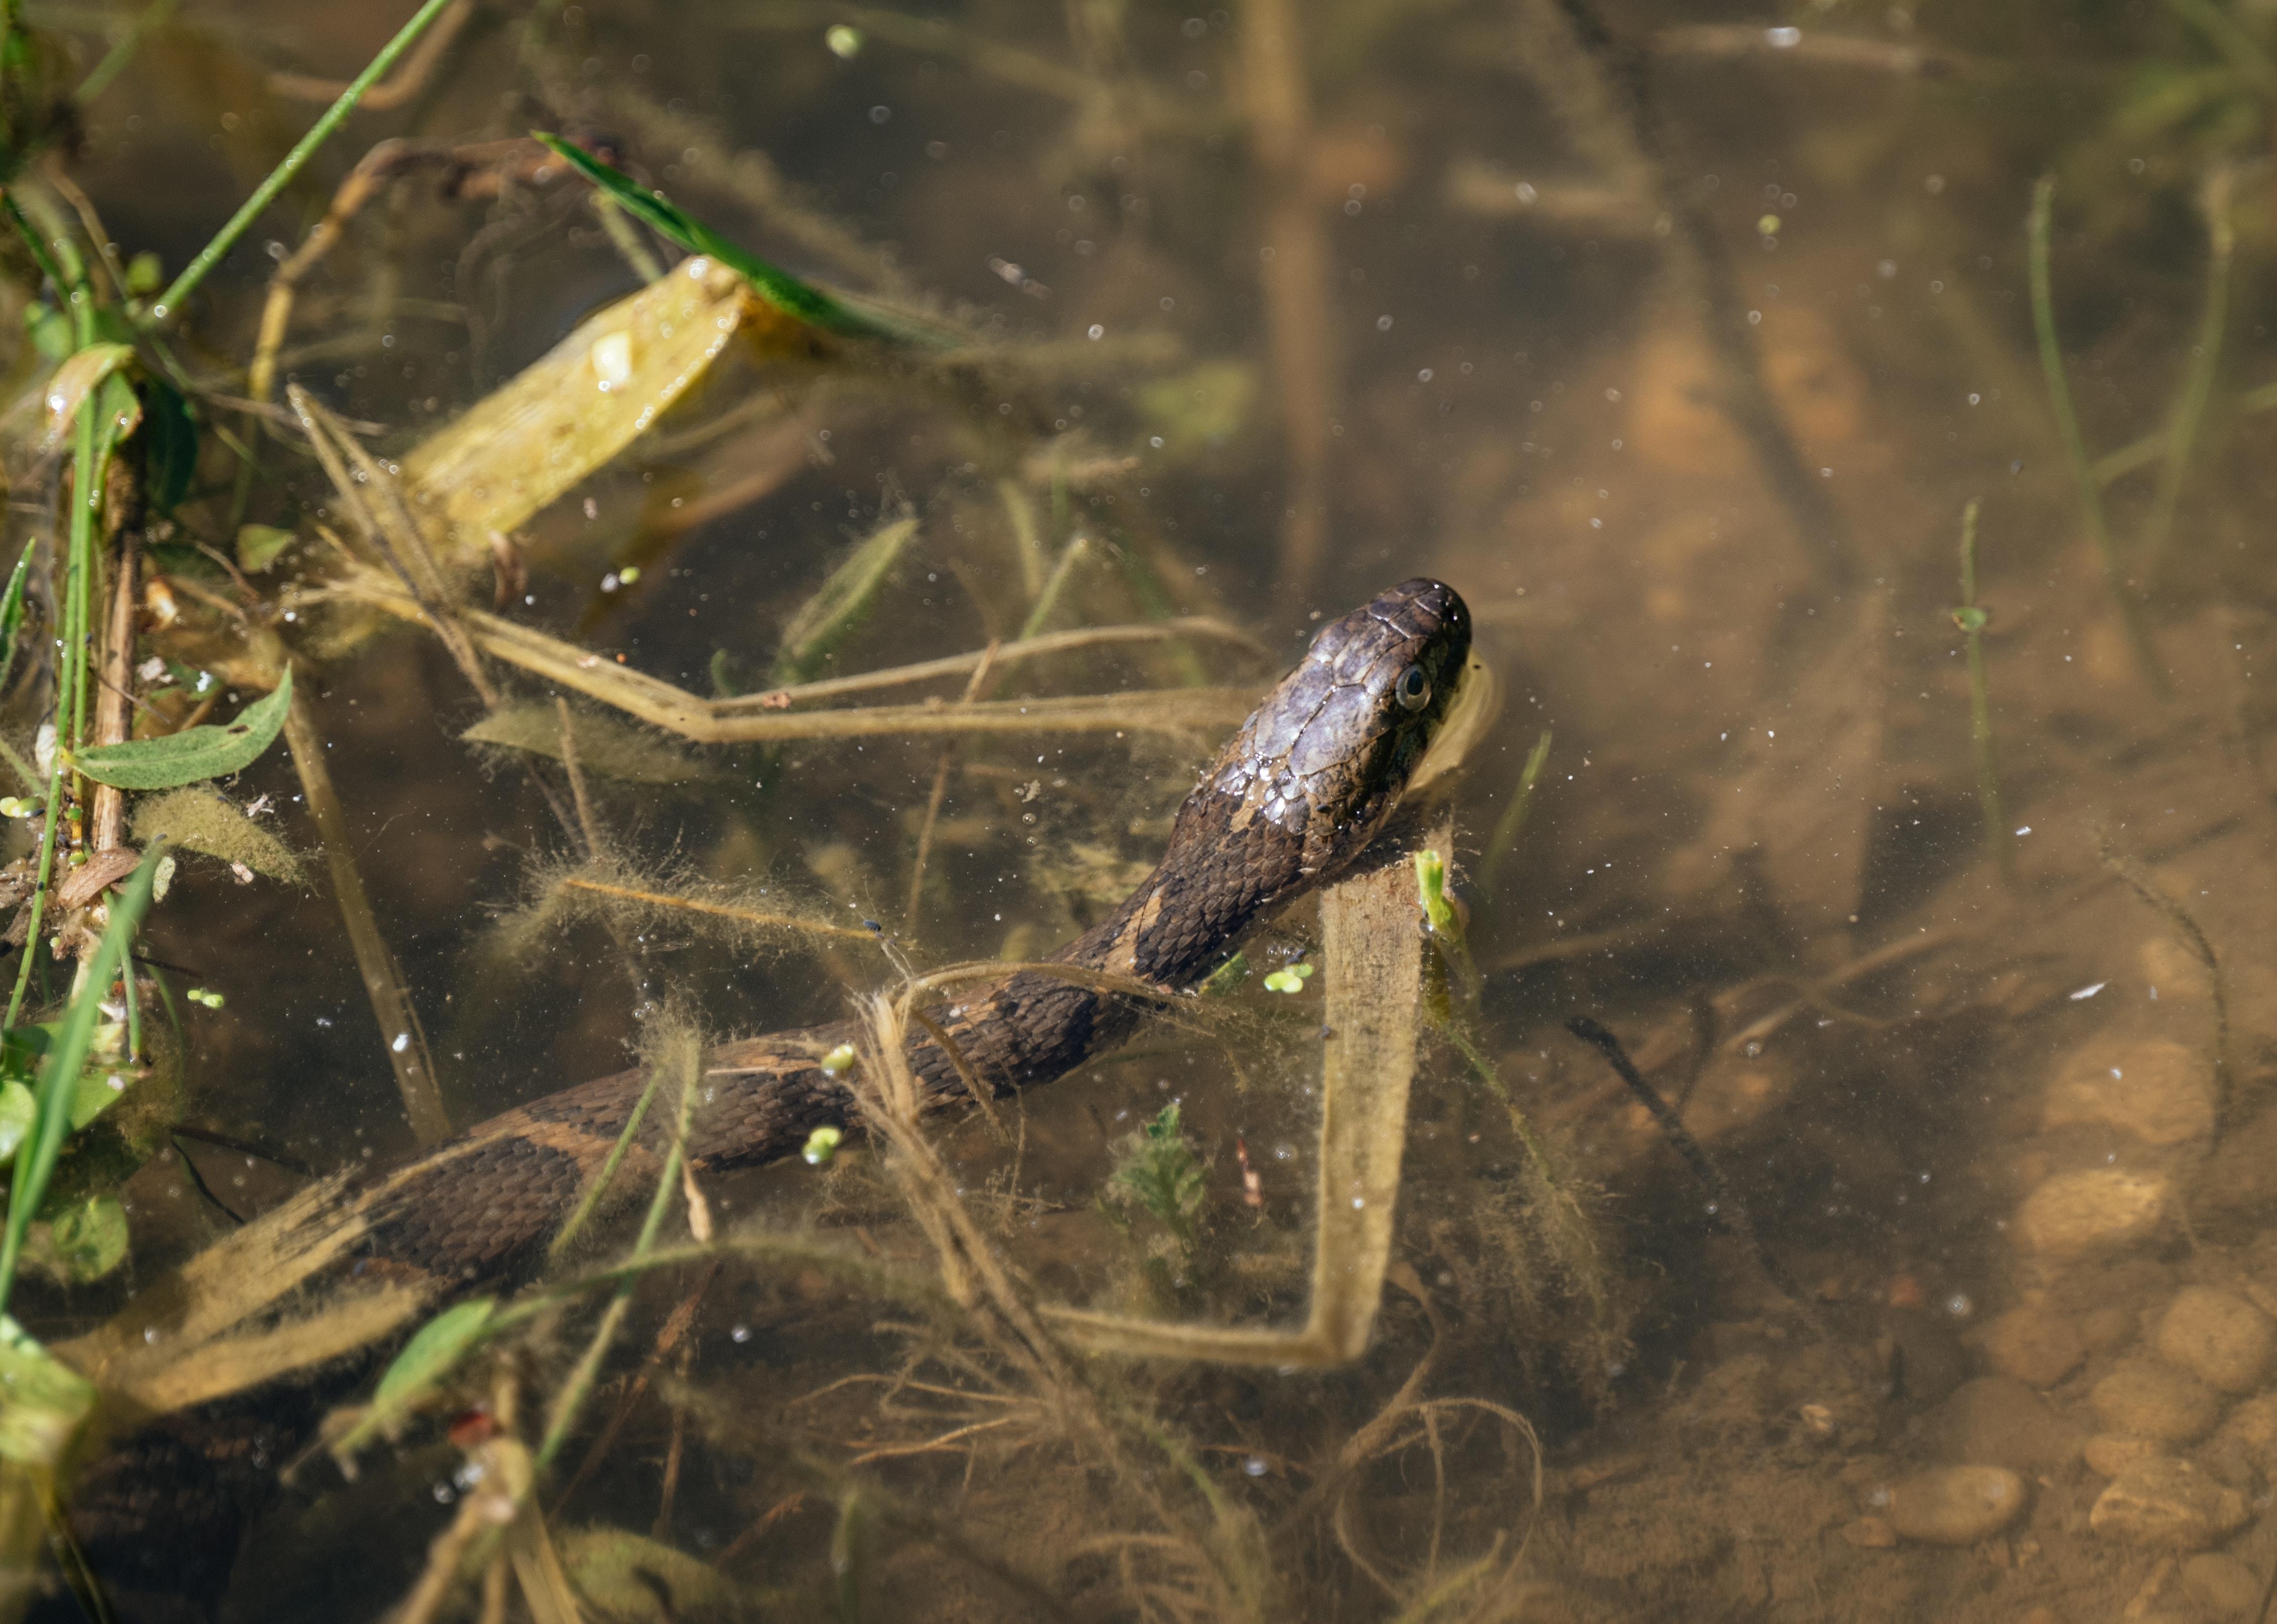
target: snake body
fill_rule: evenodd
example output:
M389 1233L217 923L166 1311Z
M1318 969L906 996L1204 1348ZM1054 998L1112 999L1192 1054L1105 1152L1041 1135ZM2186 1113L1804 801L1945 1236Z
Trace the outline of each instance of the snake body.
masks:
M1452 588L1419 577L1328 623L1205 772L1177 812L1161 862L1105 920L1049 957L1088 981L1036 968L1004 974L932 1010L905 1051L925 1107L944 1109L969 1103L968 1079L998 1096L1050 1082L1129 1037L1153 1008L1197 986L1283 909L1337 876L1383 827L1453 710L1469 665L1471 616ZM417 1287L432 1302L529 1272L622 1138L644 1093L644 1074L629 1071L552 1094L487 1120L388 1174L322 1188L275 1223L299 1226L293 1247ZM268 1467L243 1424L190 1412L145 1430L83 1478L72 1517L91 1557L138 1592L156 1580L179 1599L189 1586L182 1567L157 1568L155 1521L207 1523L188 1543L225 1577L230 1547L217 1516L225 1439L244 1478ZM858 1035L850 1022L750 1039L708 1053L685 1150L701 1176L796 1156L817 1127L859 1128L857 1094L824 1058Z
M1337 873L1380 830L1453 702L1470 648L1470 616L1458 595L1438 582L1415 578L1322 627L1303 660L1249 717L1179 808L1161 862L1103 922L1049 956L1050 962L1176 993L1196 987L1253 932ZM525 1266L571 1208L620 1138L642 1091L642 1075L627 1071L552 1094L478 1125L390 1178L365 1201L369 1254L461 1286L506 1276ZM1128 1037L1146 1015L1150 1001L1033 970L1014 974L931 1013L937 1032L913 1037L907 1057L926 1103L945 1109L965 1102L969 1076L999 1097L1054 1080ZM817 1127L857 1125L849 1084L821 1062L857 1033L840 1024L750 1039L711 1052L687 1153L700 1174L751 1167L797 1155Z

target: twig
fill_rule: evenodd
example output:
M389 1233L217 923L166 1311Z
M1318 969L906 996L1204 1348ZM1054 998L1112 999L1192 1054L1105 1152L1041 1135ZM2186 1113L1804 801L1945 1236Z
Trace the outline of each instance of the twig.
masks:
M361 105L367 111L387 111L407 102L419 93L474 11L473 0L453 0L456 9L438 19L423 42L403 61L400 72L386 81L371 85L362 95ZM346 94L352 87L339 80L289 72L278 72L269 74L265 86L272 95L298 101L325 101Z
M667 1070L678 1075L679 1109L674 1133L650 1206L630 1255L636 1262L650 1254L673 1198L680 1193L681 1171L699 1093L702 1048L693 1031L682 1029L669 1035L657 1069L660 1078ZM640 1277L628 1274L611 1298L586 1347L563 1383L550 1412L545 1433L535 1457L535 1466L541 1474L560 1452L590 1394L599 1368L628 1310Z
M908 902L905 910L905 924L912 929L916 926L926 865L956 747L954 741L945 745L939 755L913 860ZM969 705L975 700L988 678L999 644L993 639L974 667L960 703Z
M1665 27L1651 35L1648 44L1656 56L1722 60L1754 60L1864 71L1901 77L1945 78L1971 67L1970 60L1951 51L1815 29L1776 28L1740 24L1705 24Z
M1989 698L1981 635L1989 617L1976 603L1976 546L1979 504L1972 499L1963 511L1961 544L1961 606L1952 615L1964 637L1970 690L1971 741L1986 842L2006 880L2014 879L2014 847L2002 812L1989 713Z
M2035 185L2028 230L2030 294L2040 361L2063 448L2073 474L2090 541L2096 549L2106 584L2146 680L2162 696L2170 690L2138 602L2128 588L2075 410L2056 330L2049 271L2054 177L2044 175Z
M1568 1018L1565 1027L1573 1035L1599 1049L1616 1073L1652 1115L1672 1147L1685 1160L1710 1197L1710 1216L1726 1219L1748 1240L1767 1277L1816 1324L1818 1317L1798 1285L1755 1228L1746 1208L1716 1163L1684 1125L1680 1118L1636 1069L1618 1041L1608 1029L1584 1015Z
M296 385L288 386L288 399L340 499L369 545L385 559L485 707L495 712L500 704L500 693L487 674L459 615L453 594L395 478L353 437L343 433L323 404ZM352 478L342 458L362 477Z
M590 205L606 236L630 269L645 283L654 283L665 274L665 269L620 204L605 192L596 190L590 195Z
M585 857L590 860L599 854L599 838L583 773L578 761L574 736L573 716L567 698L557 694L556 700L563 765L570 787Z
M684 1399L675 1395L672 1406L672 1425L659 1490L658 1512L651 1529L651 1537L661 1543L669 1543L678 1484L683 1464L688 1407ZM697 1344L689 1340L681 1346L677 1376L684 1388L693 1364Z
M440 168L462 176L480 168L519 158L535 179L567 172L567 166L537 142L521 139L464 145L417 142L397 139L380 142L364 155L336 189L325 213L297 249L278 266L269 283L246 389L253 402L270 401L280 352L288 331L300 283L339 245L350 221L389 183L418 168Z
M697 898L619 885L573 874L560 881L561 887L655 908L707 915L768 928L779 928L875 942L876 933L857 927L837 926L798 916L772 913L704 901Z
M2186 906L2162 889L2148 869L2137 858L2119 850L2108 828L2097 829L2098 855L2106 869L2134 890L2141 900L2168 919L2185 946L2208 972L2213 1017L2213 1122L2212 1141L2218 1145L2227 1126L2232 1101L2235 1074L2230 1057L2229 1021L2224 973L2210 941Z
M468 4L468 0L428 0L355 79L350 81L335 102L246 200L220 231L185 268L148 311L148 324L157 327L179 315L187 298L300 171L318 147L332 133L369 90L447 8Z
M439 1092L425 1036L402 974L380 930L354 859L348 827L324 759L325 743L302 692L295 691L283 728L308 807L322 842L337 901L415 1137L423 1147L447 1138L453 1130Z
M127 522L119 528L113 586L103 649L102 688L95 707L94 742L97 746L118 743L129 737L136 612L139 601L140 524ZM97 783L93 796L89 845L98 854L124 846L126 831L126 796L114 786Z
M555 1498L546 1515L557 1519L579 1489L608 1456L619 1433L651 1384L656 1370L684 1341L694 1324L702 1302L720 1270L717 1261L708 1268L660 1328L650 1354L625 1391L608 1421L590 1446L575 1474Z

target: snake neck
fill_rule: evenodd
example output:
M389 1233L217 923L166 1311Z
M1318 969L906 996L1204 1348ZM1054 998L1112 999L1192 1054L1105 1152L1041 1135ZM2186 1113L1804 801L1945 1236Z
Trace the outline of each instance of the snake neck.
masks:
M1177 816L1165 858L1108 919L1054 955L1055 960L1182 991L1200 984L1249 936L1292 901L1329 879L1335 857L1260 812L1255 797L1226 794L1206 783L1189 797Z

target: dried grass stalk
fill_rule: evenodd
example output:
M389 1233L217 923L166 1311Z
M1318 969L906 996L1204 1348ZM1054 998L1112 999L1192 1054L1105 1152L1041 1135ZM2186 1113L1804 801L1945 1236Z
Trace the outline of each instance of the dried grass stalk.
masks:
M1417 1039L1423 941L1413 871L1403 855L1342 881L1321 897L1327 1024L1335 1039L1323 1046L1322 1101L1312 1298L1306 1324L1294 1331L1161 1323L1064 1308L1046 1310L1053 1325L1085 1346L1127 1355L1253 1364L1321 1366L1349 1361L1366 1349L1389 1262ZM1443 822L1427 842L1445 858L1451 848L1451 822Z

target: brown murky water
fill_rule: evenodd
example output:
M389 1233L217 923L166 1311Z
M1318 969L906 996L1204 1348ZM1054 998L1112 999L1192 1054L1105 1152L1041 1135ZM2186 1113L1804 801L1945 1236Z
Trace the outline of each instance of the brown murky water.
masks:
M1078 652L1006 677L998 697L1264 683L1328 614L1417 572L1466 593L1509 701L1460 792L1457 852L1478 995L1452 999L1481 1064L1438 1030L1418 1072L1391 1284L1366 1357L1323 1374L1108 1360L1054 1374L1009 1353L1002 1326L794 1263L651 1277L539 1504L588 1618L2205 1620L2254 1617L2277 1562L2277 1127L2273 1079L2270 495L2270 17L2259 7L1810 7L1708 23L1679 8L1357 3L1199 12L1074 0L887 14L792 4L484 8L402 105L350 120L324 182L383 136L461 144L552 127L596 143L730 238L821 279L936 311L994 348L960 370L734 353L627 454L523 525L502 614L700 695L765 689L794 618L864 536L915 519L871 608L808 674L878 669L1040 631L1207 614L1255 637ZM720 1035L826 1019L894 969L863 942L755 951L654 915L499 934L575 845L559 764L460 740L484 710L437 639L403 627L302 650L358 867L459 1124L625 1064L646 1022L674 1000ZM651 730L587 774L595 830L638 883L739 884L886 934L920 965L1038 952L1100 917L1148 861L1215 734L1127 732L698 747ZM1024 1102L1017 1122L944 1129L942 1154L1023 1298L1250 1324L1302 1314L1318 1012L1251 978L1217 1009ZM332 894L188 865L148 933L149 954L226 1003L187 1010L182 1137L126 1185L131 1259L95 1285L25 1288L27 1323L60 1338L304 1178L415 1144ZM576 180L407 172L304 283L281 370L399 454L639 282ZM270 75L351 71L395 19L250 5L168 24L89 111L77 174L121 247L179 263L308 117ZM418 1422L351 1483L312 1462L251 1536L225 1617L379 1617L474 1483L440 1416ZM717 1215L925 1281L937 1254L869 1151L711 1191ZM185 354L234 395L267 277L324 209L315 185L272 210L192 317ZM2111 550L2104 567L2035 347L2026 222L2039 175L2053 175L2052 315L2090 459ZM1203 1181L1184 1241L1115 1182L1138 1125L1175 1099ZM1565 1022L1612 1028L1731 1186L1716 1201L1646 1109ZM1998 823L1988 830L1959 606L1962 511L1971 502ZM244 516L307 533L331 492L281 430ZM542 1406L590 1332L586 1309L545 1323L501 1366ZM228 788L307 852L317 846L282 750ZM231 491L187 507L183 530L228 551ZM1309 913L1250 954L1260 972L1317 947ZM1542 735L1553 736L1522 833L1497 833Z

